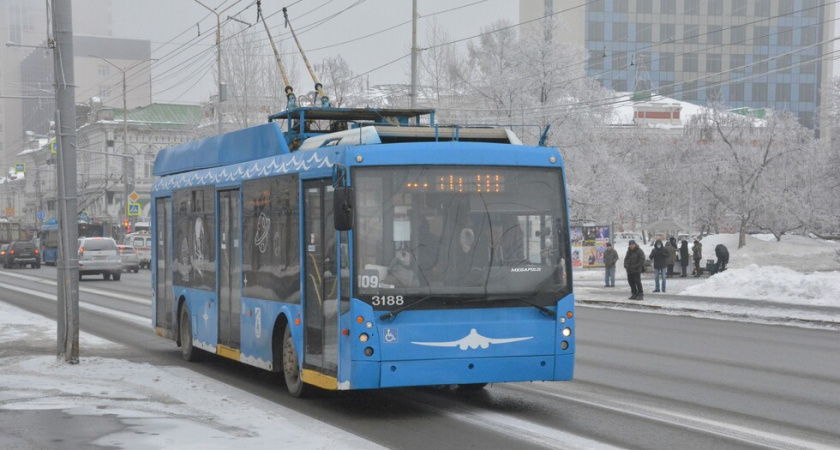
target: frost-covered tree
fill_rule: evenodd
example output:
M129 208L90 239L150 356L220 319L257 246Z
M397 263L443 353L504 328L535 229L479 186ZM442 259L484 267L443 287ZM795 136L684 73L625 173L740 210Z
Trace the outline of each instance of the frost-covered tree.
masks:
M331 106L336 107L346 107L365 106L359 104L363 88L361 79L357 78L347 62L340 56L327 58L314 68L322 84L326 94L329 97Z

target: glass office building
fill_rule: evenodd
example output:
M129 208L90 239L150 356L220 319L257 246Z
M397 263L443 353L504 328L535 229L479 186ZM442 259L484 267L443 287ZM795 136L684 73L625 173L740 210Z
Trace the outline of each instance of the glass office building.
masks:
M831 56L822 63L822 55L831 54L834 22L833 2L825 0L615 0L563 1L521 0L521 21L550 13L562 19L567 29L561 36L572 41L582 42L590 53L586 75L600 81L603 86L618 91L635 91L639 96L650 90L672 98L703 105L719 101L731 108L767 108L792 111L804 125L814 129L820 100L820 86L824 78L830 75Z

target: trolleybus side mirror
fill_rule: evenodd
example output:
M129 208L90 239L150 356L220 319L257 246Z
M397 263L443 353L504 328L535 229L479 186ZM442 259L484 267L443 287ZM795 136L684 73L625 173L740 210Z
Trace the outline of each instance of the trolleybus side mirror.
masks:
M354 193L351 187L340 186L334 189L334 215L335 229L338 231L347 231L352 229L354 217Z

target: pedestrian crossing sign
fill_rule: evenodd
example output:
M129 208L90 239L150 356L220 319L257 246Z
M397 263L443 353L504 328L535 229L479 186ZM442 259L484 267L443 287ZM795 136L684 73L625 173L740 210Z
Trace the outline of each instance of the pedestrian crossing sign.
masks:
M140 208L142 206L138 203L129 203L128 206L127 215L130 216L139 216L140 214Z

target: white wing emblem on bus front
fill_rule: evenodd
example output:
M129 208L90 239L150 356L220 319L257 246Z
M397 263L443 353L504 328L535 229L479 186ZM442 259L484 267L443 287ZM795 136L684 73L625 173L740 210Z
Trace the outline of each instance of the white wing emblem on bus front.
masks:
M470 333L465 337L458 340L446 342L412 342L412 344L437 347L458 347L462 350L479 348L486 349L492 344L496 345L528 340L533 338L533 336L529 337L509 338L489 338L478 334L476 329L471 329Z

